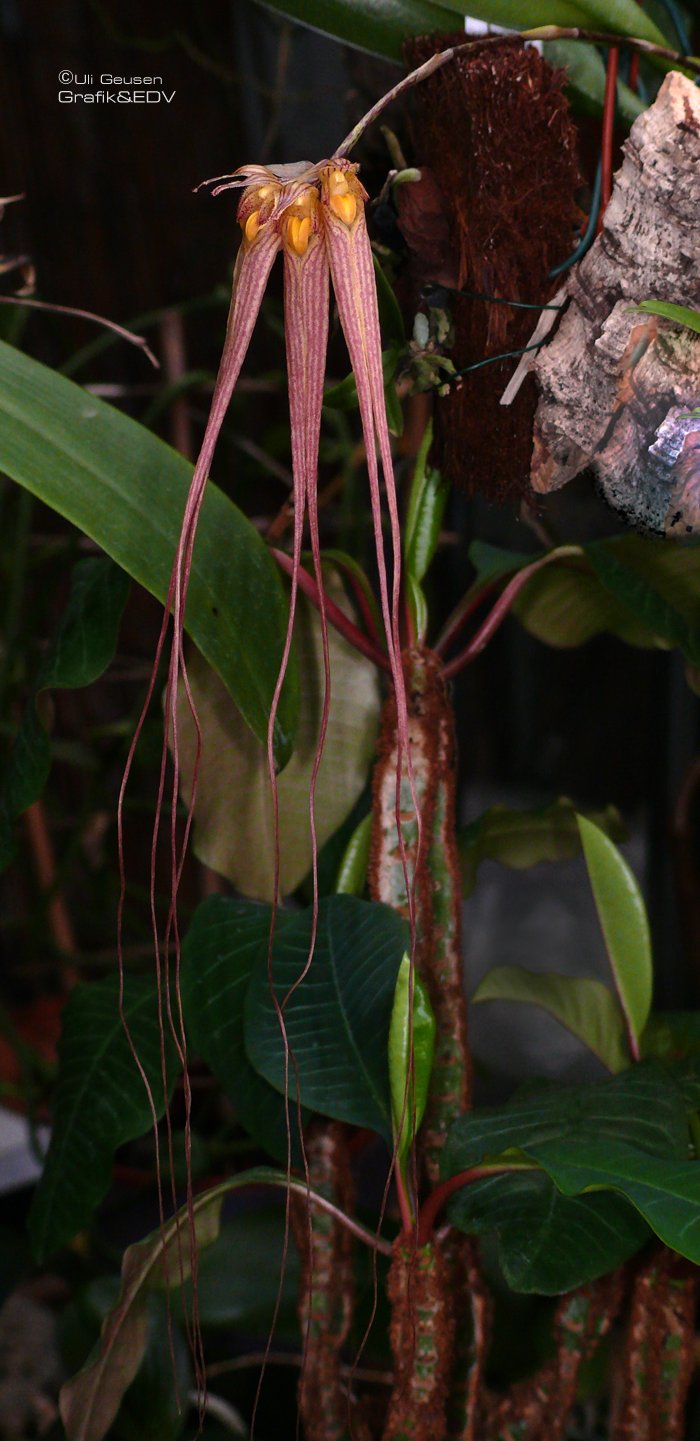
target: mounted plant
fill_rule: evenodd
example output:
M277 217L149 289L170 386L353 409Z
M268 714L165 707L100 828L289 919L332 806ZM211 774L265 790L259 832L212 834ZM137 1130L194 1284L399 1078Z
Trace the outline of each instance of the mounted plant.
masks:
M125 1435L125 1407L163 1316L175 1365L182 1327L190 1343L202 1425L209 1425L204 1334L210 1315L206 1257L256 1244L256 1210L223 1211L233 1193L281 1192L287 1203L274 1235L284 1273L297 1249L299 1412L307 1441L456 1441L566 1437L584 1365L598 1350L613 1401L603 1412L610 1441L680 1441L691 1374L700 1237L698 1038L694 1017L653 1016L651 950L644 901L618 847L620 821L612 810L583 817L563 798L536 814L493 811L460 834L451 680L479 657L510 613L546 645L573 646L604 630L635 646L677 648L693 675L700 662L698 550L633 535L553 545L523 556L475 543L472 585L436 635L430 597L448 493L437 456L453 478L464 443L505 494L508 447L477 434L465 397L485 394L493 416L532 306L561 323L553 339L534 338L547 406L574 309L555 316L619 234L615 193L588 259L556 297L577 217L575 135L559 75L515 38L440 49L372 109L328 160L291 166L245 166L214 183L214 192L238 187L241 236L225 348L195 471L140 427L85 392L2 346L3 467L68 517L166 604L157 654L119 800L120 926L126 898L126 785L164 654L168 659L149 898L157 974L133 974L120 956L119 977L77 985L65 1010L51 1144L29 1223L39 1261L85 1228L109 1189L115 1149L154 1128L159 1227L125 1252L120 1289L91 1358L61 1393L61 1416L69 1441ZM463 978L462 903L485 856L514 866L562 859L583 851L610 964L610 983L499 967L480 984L473 1004L540 1005L588 1047L607 1076L576 1086L537 1082L499 1107L475 1107ZM372 251L353 145L392 97L419 83L436 88L449 73L449 105L465 107L493 214L517 191L519 201L491 259L492 227L472 218L481 201L474 174L454 178L444 211L454 220L435 274L425 241L426 208L440 209L447 171L394 180L398 220L429 284L457 297L453 328L439 319L433 288L408 341L400 306ZM208 479L215 446L277 253L283 256L293 484L292 552L268 544ZM324 396L329 407L359 407L372 517L379 599L356 557L322 545L317 490L331 280L353 374ZM125 594L123 575L109 560L91 559L77 572L70 606L36 689L88 683L110 660ZM218 1081L253 1164L198 1187L191 1076L194 1055ZM505 1295L542 1298L543 1333L530 1372L493 1385ZM4 842L47 771L47 741L32 699L4 790ZM700 126L678 118L698 108L692 84L674 73L631 137L662 131L661 149L697 150ZM240 894L210 896L196 911L181 945L178 903L189 842ZM498 150L486 141L493 113L515 86L538 164L524 150L503 182L508 116ZM665 60L664 37L634 4L618 4L606 44L638 51ZM591 30L546 32L560 43L600 41L601 5L585 0L579 6L524 6L530 21L585 19ZM422 424L404 497L396 497L391 437L401 429L401 401ZM514 470L527 458L536 395L531 387L512 430ZM538 198L548 197L552 159L563 178L554 220L538 240ZM270 1331L262 1371L289 1298L283 1282L265 1298ZM168 1105L177 1084L183 1134L181 1171ZM641 276L624 284L624 301L645 302L650 277ZM157 894L161 828L168 881L164 905ZM490 361L490 390L465 379ZM435 436L422 391L437 391ZM616 75L608 65L605 144ZM689 407L684 345L678 384ZM308 513L311 569L302 549ZM380 1292L379 1344L371 1327ZM498 21L504 6L476 6Z

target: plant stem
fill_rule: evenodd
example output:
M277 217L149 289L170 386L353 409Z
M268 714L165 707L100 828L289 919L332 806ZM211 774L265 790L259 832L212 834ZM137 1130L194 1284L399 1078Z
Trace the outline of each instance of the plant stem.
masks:
M700 75L700 60L685 56L670 48L639 38L580 28L549 25L512 33L511 39L517 38L546 41L561 40L573 40L616 47L625 46L634 51L671 61L681 69ZM479 49L503 44L503 35L492 35L448 48L434 55L422 65L404 77L372 106L347 135L334 152L334 157L341 158L350 152L366 130L388 105L407 89L424 80L454 58L465 53L473 54Z
M573 557L582 557L583 553L577 545L559 547L520 570L511 578L482 624L463 652L445 665L443 673L445 679L451 679L476 658L484 649L503 622L520 593L535 574L553 561Z
M381 669L388 672L390 668L388 657L372 641L368 639L331 598L324 591L323 602L327 620L354 648L374 662ZM299 567L297 581L299 587L317 609L321 610L321 594L315 580L303 568ZM287 575L292 576L294 566L290 556L272 547L270 553L280 567Z

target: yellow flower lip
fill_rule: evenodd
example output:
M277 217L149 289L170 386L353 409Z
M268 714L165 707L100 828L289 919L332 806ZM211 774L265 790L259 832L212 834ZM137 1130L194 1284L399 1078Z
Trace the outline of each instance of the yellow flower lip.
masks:
M331 194L329 198L329 205L332 210L347 226L351 226L355 218L357 211L357 202L354 195L348 193L346 194Z
M358 202L364 198L364 192L356 177L354 167L342 168L331 163L323 172L323 185L329 209L336 216L349 228L353 225L358 212Z
M244 225L244 231L245 237L248 242L253 242L260 228L260 210L254 210L247 218Z
M287 243L297 255L302 256L306 253L308 246L312 225L311 217L307 215L303 217L292 215L287 222Z

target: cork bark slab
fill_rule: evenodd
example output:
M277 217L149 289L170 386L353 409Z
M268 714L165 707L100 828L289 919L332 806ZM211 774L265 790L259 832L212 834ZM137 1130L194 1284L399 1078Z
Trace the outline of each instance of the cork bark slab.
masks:
M700 309L700 90L678 72L669 73L653 106L636 120L627 141L601 234L566 283L564 311L552 339L540 350L532 366L540 393L535 421L531 481L534 491L547 492L563 485L587 466L592 466L606 499L638 528L677 537L700 533L700 419L687 413L700 404L700 336L658 317L630 313L630 307L645 299L658 299Z

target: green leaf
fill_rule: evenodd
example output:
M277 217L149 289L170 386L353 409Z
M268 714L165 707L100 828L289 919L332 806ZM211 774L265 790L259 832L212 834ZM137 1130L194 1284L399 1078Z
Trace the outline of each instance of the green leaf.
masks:
M476 579L480 585L509 575L539 559L541 554L530 554L515 552L481 541L474 541L468 549L468 559L477 572Z
M666 1158L665 1164L675 1164L687 1155L687 1123L682 1092L663 1068L654 1062L639 1064L606 1081L572 1087L540 1084L502 1107L481 1109L459 1118L450 1131L443 1154L442 1174L446 1178L514 1151L536 1158L535 1149L555 1139L566 1141L582 1153L590 1145L613 1146L620 1137L639 1154ZM527 1171L492 1175L469 1184L452 1196L447 1210L453 1223L469 1233L494 1233L505 1277L515 1290L557 1294L601 1275L636 1252L649 1234L625 1200L584 1195L576 1203L555 1195L546 1177Z
M700 548L692 543L674 547L651 537L627 535L585 545L574 559L569 548L561 547L550 553L551 562L532 575L517 599L513 610L527 630L545 643L566 648L585 643L591 637L607 630L628 643L641 646L679 646L692 664L700 653L700 630L697 617L700 604Z
M455 29L454 17L444 6L428 0L262 0L266 7L350 45L397 60L403 59L403 43L408 36Z
M460 15L469 15L478 20L518 30L524 30L543 25L583 25L590 19L586 0L443 0L449 9Z
M428 630L429 618L427 599L423 588L408 571L405 576L406 584L406 600L409 608L416 644L420 646L424 644Z
M443 0L448 7L462 14L469 14L479 19L524 31L547 25L576 26L599 29L611 34L629 35L665 45L667 39L635 0Z
M432 422L426 428L416 460L409 497L404 535L404 555L407 572L418 584L422 582L432 561L436 551L449 492L449 488L438 470L427 466L427 459L432 440Z
M546 1295L562 1294L606 1274L638 1252L649 1238L650 1230L624 1199L608 1196L586 1196L576 1200L563 1197L549 1178L537 1170L490 1176L459 1191L447 1205L450 1223L469 1234L495 1236L499 1264L510 1289L520 1293Z
M118 1411L123 1396L139 1370L148 1340L150 1293L183 1284L189 1277L192 1251L200 1252L215 1241L220 1233L221 1210L225 1196L238 1189L258 1185L290 1189L306 1197L308 1191L304 1182L289 1182L286 1174L261 1166L244 1172L195 1197L189 1217L186 1206L148 1238L128 1248L123 1257L121 1291L116 1305L106 1318L97 1352L74 1378L65 1384L60 1395L60 1412L68 1441L103 1441Z
M602 56L594 45L573 41L562 41L547 42L543 47L545 57L554 68L566 68L571 101L578 101L578 109L596 117L601 115L604 97L606 70ZM617 80L617 117L628 128L646 107L645 103L625 82Z
M325 1115L374 1130L391 1141L391 1110L387 1052L389 1028L397 975L407 944L407 924L387 906L340 894L321 900L315 950L307 973L298 985L310 952L312 911L291 912L276 940L271 973L278 1002L284 1003L284 1020L288 1043L294 1057L302 1104ZM266 957L258 963L248 991L246 1007L246 1048L252 1064L267 1081L283 1094L286 1086L284 1046L271 996Z
M700 664L700 627L695 616L689 623L645 578L630 567L608 542L589 543L586 549L594 571L601 582L627 609L630 616L640 622L654 635L670 646L679 647L691 664ZM700 555L695 551L696 585L700 579Z
M94 557L80 561L73 570L71 593L56 634L44 659L37 678L35 695L29 704L13 746L0 795L0 868L9 863L14 851L14 822L42 793L50 770L51 748L49 737L42 723L37 703L42 692L50 688L78 688L88 685L100 676L113 659L121 618L129 590L128 580L124 572L107 559Z
M630 1064L625 1040L623 1019L616 998L607 986L593 978L573 977L551 972L533 972L519 966L500 966L492 969L480 984L470 1000L472 1005L495 1001L535 1005L546 1011L590 1049L610 1072L616 1074Z
M379 317L382 336L400 349L406 344L406 332L402 312L394 291L382 266L373 251L373 260L377 294Z
M149 1441L177 1441L185 1428L188 1408L184 1403L193 1381L189 1350L179 1327L169 1325L166 1298L152 1293L149 1297L147 1343L137 1375L125 1393L111 1431L114 1441L141 1441L146 1434ZM90 1282L60 1316L59 1336L62 1359L69 1371L83 1364L98 1340L102 1323L116 1302L119 1291L119 1277L102 1275ZM175 1378L173 1374L173 1355L175 1363Z
M651 1010L653 976L650 933L644 901L632 871L612 841L594 823L578 815L578 823L590 881L607 950L614 982L629 1035L638 1044Z
M196 653L188 661L189 688L196 705L203 750L199 759L193 849L202 862L232 881L243 895L271 900L274 893L274 825L267 753L251 734L216 674ZM331 675L330 711L315 791L316 840L318 849L336 832L362 794L374 754L380 707L380 691L376 667L330 626L328 635ZM281 895L291 895L312 867L313 851L310 818L310 789L320 730L325 682L320 616L303 595L299 596L295 629L298 656L304 678L294 755L278 781ZM190 797L199 741L183 684L178 695L178 738L181 790L184 801ZM351 608L335 571L324 577L327 592L347 614Z
M643 1055L657 1058L663 1061L674 1061L689 1056L700 1056L700 1012L658 1012L650 1015L641 1039L641 1044Z
M515 810L499 805L493 806L459 833L458 842L463 890L465 896L471 895L476 885L478 867L485 860L494 860L514 869L524 869L543 862L553 862L569 859L580 852L581 842L574 805L568 798L562 797L548 805L534 810ZM611 805L603 812L592 813L590 818L609 835L618 840L623 838L624 831L617 811Z
M696 333L700 333L700 314L699 310L660 300L648 299L640 302L634 306L628 308L628 312L634 313L639 312L657 315L688 328Z
M284 1257L284 1207L273 1210L256 1201L255 1208L247 1209L243 1218L230 1220L222 1224L219 1236L202 1254L197 1273L197 1304L201 1326L234 1329L249 1336L267 1336L275 1308L284 1258L284 1271L281 1310L276 1319L275 1334L277 1340L298 1341L297 1295L299 1280L299 1255L295 1246L289 1247ZM190 1312L192 1291L190 1278L172 1298L173 1314L184 1319Z
M41 1179L35 1193L28 1224L35 1256L40 1262L71 1239L82 1228L89 1223L111 1184L113 1154L120 1145L147 1132L152 1123L152 1113L144 1083L138 1070L119 1015L117 979L77 984L66 1005L59 1048L59 1070L52 1108L52 1136ZM142 979L130 979L126 988L124 1010L132 1040L151 1089L156 1114L160 1119L165 1109L161 1063L161 1047L155 983ZM166 1024L164 1045L171 1090L175 1079L175 1047Z
M384 386L384 396L388 427L391 434L398 439L402 436L404 427L403 411L395 382L392 377Z
M398 1162L403 1169L413 1141L421 1125L427 1103L435 1049L436 1021L425 987L414 969L411 977L411 957L405 953L398 972L391 1016L388 1043L388 1056L394 1142L398 1136Z
M664 1159L640 1152L621 1136L602 1143L593 1139L584 1146L569 1139L557 1139L526 1147L528 1154L540 1164L563 1195L574 1196L592 1190L612 1190L631 1202L659 1238L668 1246L700 1266L700 1164L696 1161Z
M165 600L193 467L148 430L78 386L4 343L0 343L0 469L74 524L161 601ZM286 628L286 600L277 569L256 529L216 487L207 486L194 554L185 622L197 647L223 679L249 727L264 741ZM275 738L277 761L283 765L291 753L298 701L298 676L293 663L281 704Z
M271 907L214 895L199 905L182 946L181 994L186 1028L191 1045L206 1062L235 1107L236 1116L260 1146L278 1161L287 1161L287 1135L284 1103L278 1094L251 1066L245 1050L245 999L251 976L258 960L267 955L271 918ZM293 1164L299 1164L301 1158L295 1107L290 1107ZM276 922L281 933L288 923L290 912L280 911Z
M372 830L372 815L367 813L360 821L350 837L339 868L334 889L337 894L362 895L366 885Z
M352 370L343 380L325 389L323 399L323 405L330 408L345 412L355 410L358 405L357 389L354 374ZM385 397L396 373L402 349L393 344L382 351L382 365L385 393Z

